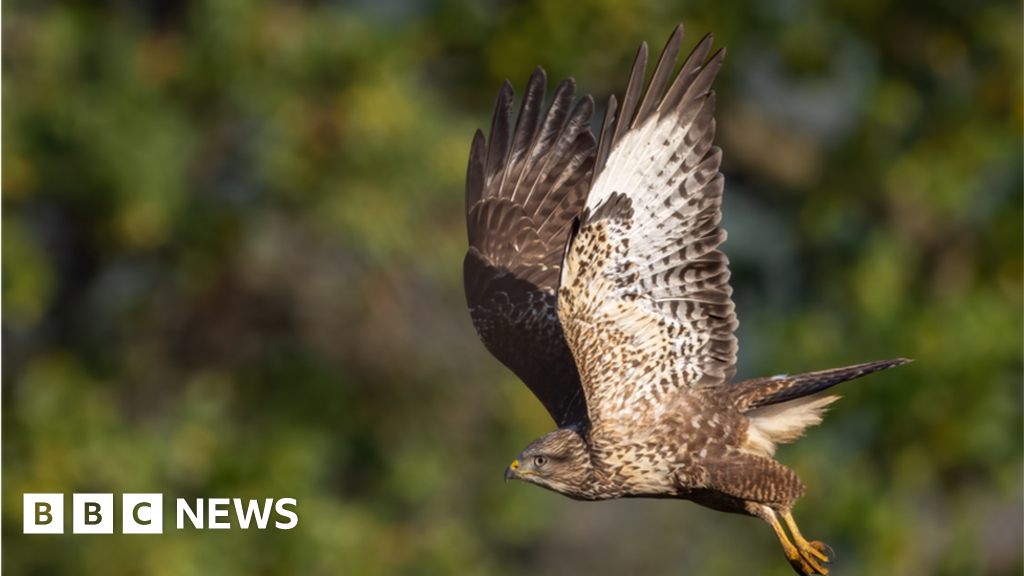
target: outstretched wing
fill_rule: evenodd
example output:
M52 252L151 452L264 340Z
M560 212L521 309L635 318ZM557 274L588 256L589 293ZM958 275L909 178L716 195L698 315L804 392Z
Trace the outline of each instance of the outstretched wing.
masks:
M705 64L712 36L705 37L688 57L670 88L669 81L682 40L682 25L678 26L659 61L644 100L640 96L647 60L647 44L640 47L621 110L612 97L600 140L596 172L580 226L566 253L559 296L559 315L580 372L592 422L612 418L624 423L665 406L664 399L680 387L722 384L734 376L737 345L733 332L737 326L726 258L717 248L726 235L718 226L724 177L719 173L721 151L711 145L715 130L713 93L709 89L725 54L720 50Z
M571 109L576 85L571 78L562 82L546 115L541 121L547 74L538 66L529 81L510 146L509 142L513 92L507 80L501 87L488 143L479 129L473 141L467 174L466 204L469 247L464 264L464 278L468 307L478 334L489 351L523 380L546 408L559 427L586 425L587 410L579 375L558 321L556 292L561 262L569 232L580 212L592 176L596 143L588 125L595 106L588 95Z

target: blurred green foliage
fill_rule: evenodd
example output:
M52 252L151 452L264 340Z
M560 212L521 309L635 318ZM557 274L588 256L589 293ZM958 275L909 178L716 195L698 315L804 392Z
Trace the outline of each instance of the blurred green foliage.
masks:
M624 89L630 61L642 39L658 50L677 21L686 23L688 50L708 30L730 51L718 83L718 143L725 151L725 223L740 319L741 376L805 371L888 357L915 357L916 363L843 386L845 396L819 429L778 456L810 486L796 510L805 534L831 542L839 554L834 574L1022 574L1022 494L1022 245L1022 14L1020 2L874 1L697 2L393 0L389 2L153 1L6 2L3 7L3 570L10 574L789 574L774 537L762 522L670 501L578 503L535 488L501 483L502 470L520 449L552 426L541 406L477 341L464 307L460 274L464 243L462 186L469 143L476 127L487 127L500 80L522 87L534 65L545 65L553 82L571 73L600 102ZM92 492L129 492L165 493L163 536L71 535L22 536L21 494ZM291 530L174 530L175 497L297 498L300 525Z

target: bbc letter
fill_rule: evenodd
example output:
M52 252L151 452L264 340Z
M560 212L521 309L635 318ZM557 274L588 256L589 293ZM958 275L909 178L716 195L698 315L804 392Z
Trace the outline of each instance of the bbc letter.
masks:
M60 493L48 493L44 494L34 493L24 493L23 498L23 534L63 534L63 509L64 495Z
M113 494L83 494L75 493L73 497L73 534L113 534Z
M204 525L203 506L203 499L197 499L197 510L195 515L184 498L178 498L176 507L177 511L177 524L176 522L177 529L183 529L184 525L184 515L187 514L196 529L203 529Z
M275 526L280 529L291 529L295 527L299 521L296 513L286 509L284 506L289 505L296 506L297 504L296 500L292 498L284 498L277 501L275 508L277 514L290 518L291 520L289 523L275 522Z
M163 495L158 493L138 494L124 493L122 497L122 534L163 534L162 510Z
M225 507L231 502L226 498L212 498L208 499L209 509L208 507L209 518L208 525L210 529L227 529L231 528L230 522L220 522L216 520L220 517L228 516L229 512L227 509L219 509L220 506Z

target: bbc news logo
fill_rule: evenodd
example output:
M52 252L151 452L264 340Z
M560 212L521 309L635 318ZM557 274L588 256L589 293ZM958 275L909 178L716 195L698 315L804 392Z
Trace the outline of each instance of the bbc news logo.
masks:
M228 519L232 503L239 527L247 530L252 523L259 529L266 529L270 524L272 513L287 521L275 520L273 526L278 529L292 529L298 525L298 514L293 508L298 504L294 498L265 499L262 505L256 500L249 500L245 506L240 498L206 498L204 516L204 498L196 499L194 507L186 499L178 498L176 502L176 528L185 529L186 519L195 529L228 529L233 526ZM163 495L158 493L134 494L122 494L121 534L163 534ZM75 493L72 499L72 528L74 534L114 534L114 494L81 494ZM23 494L24 534L64 534L64 493L47 494Z

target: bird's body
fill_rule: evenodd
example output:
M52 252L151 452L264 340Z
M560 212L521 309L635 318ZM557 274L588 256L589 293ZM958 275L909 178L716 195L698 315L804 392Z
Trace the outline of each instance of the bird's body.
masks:
M686 498L697 493L706 483L700 462L720 460L735 452L747 422L737 413L717 412L721 407L717 398L698 391L686 391L680 395L677 402L638 428L628 424L642 418L631 414L625 417L623 424L609 423L593 428L587 436L588 482L561 492L578 499L595 500L629 497L667 497ZM716 412L709 418L704 417L709 411Z
M642 99L647 44L640 48L621 109L612 97L598 142L587 126L594 107L588 96L570 110L574 88L571 79L562 83L547 114L542 116L545 76L539 67L531 78L514 132L511 128L512 92L507 81L502 87L488 142L479 130L474 140L467 174L466 207L470 247L464 264L467 300L476 329L487 348L523 380L553 416L559 428L527 446L505 474L581 500L642 497L687 499L716 510L758 516L773 526L791 563L800 574L825 574L826 545L803 540L789 511L805 489L794 472L773 460L776 444L795 441L837 397L825 391L835 384L907 361L889 360L812 373L730 382L735 374L737 323L726 257L717 248L727 235L718 227L724 179L719 171L722 151L711 145L715 130L713 80L722 62L723 50L709 58L711 35L702 40L669 84L682 39L681 25L670 39ZM787 523L793 542L785 534L779 519Z

